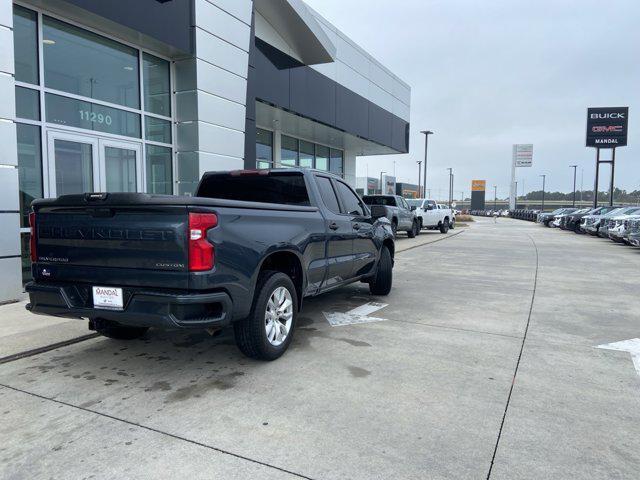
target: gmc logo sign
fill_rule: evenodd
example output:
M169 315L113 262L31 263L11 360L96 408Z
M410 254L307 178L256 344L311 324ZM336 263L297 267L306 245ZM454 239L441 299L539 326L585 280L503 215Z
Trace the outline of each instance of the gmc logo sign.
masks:
M623 131L623 126L593 126L592 128L592 132L595 133L622 133Z

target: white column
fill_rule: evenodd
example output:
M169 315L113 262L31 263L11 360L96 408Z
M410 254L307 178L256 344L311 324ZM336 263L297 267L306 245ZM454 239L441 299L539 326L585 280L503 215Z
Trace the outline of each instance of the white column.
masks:
M0 224L2 228L0 232L0 302L16 300L22 295L22 288L20 243L19 185L17 163L17 145L15 120L15 89L14 66L13 31L13 6L11 0L0 0L0 96L2 100L0 104L0 143L2 147L0 151L0 212Z
M356 153L344 150L344 166L343 164L344 171L344 178L355 190L356 186L356 163L357 159L355 154Z

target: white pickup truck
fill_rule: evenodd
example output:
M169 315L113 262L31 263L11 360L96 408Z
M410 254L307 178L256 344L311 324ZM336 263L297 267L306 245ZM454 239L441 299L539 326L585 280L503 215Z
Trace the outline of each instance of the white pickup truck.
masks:
M420 229L439 229L441 233L446 233L451 229L455 229L455 212L451 209L443 205L438 204L435 200L427 199L407 199L407 203L415 213L420 225Z

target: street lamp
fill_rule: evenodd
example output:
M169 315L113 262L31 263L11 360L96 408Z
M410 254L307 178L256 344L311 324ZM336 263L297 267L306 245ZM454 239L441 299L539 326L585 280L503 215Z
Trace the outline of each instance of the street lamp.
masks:
M577 165L569 165L571 166L569 167L574 169L573 189L573 205L571 206L575 207L576 205L576 187L577 169Z
M422 161L418 161L415 163L417 163L419 168L418 177L418 199L419 197L420 199L422 190L421 189L421 174L422 176L421 169Z
M380 194L384 194L383 187L383 174L384 174L388 173L385 171L381 171L380 174Z
M493 187L494 189L494 213L497 209L497 186L494 185Z
M518 181L515 181L515 209L517 209L518 193Z
M541 209L543 213L544 211L545 196L546 180L546 174L541 175L539 176L542 177L543 181L542 192L542 207Z
M427 130L419 132L425 135L425 149L424 164L424 168L423 187L424 191L422 196L425 197L426 193L427 168L427 164L428 144L428 136L434 134L434 132Z
M452 168L447 168L448 171L449 169L449 206L451 209L452 199L452 191L453 185L452 176L453 176L452 172Z

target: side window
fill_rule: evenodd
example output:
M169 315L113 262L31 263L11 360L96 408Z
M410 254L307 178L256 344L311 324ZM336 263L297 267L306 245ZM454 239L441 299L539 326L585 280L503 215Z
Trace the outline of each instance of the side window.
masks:
M409 207L405 199L403 197L401 200L403 208L407 209L408 211L409 209Z
M336 184L338 193L342 201L344 212L353 215L364 215L364 211L360 201L356 194L345 184L341 182L337 181Z
M317 176L316 178L318 187L324 204L331 211L335 213L340 213L340 209L338 201L334 190L332 186L329 178L325 177Z

